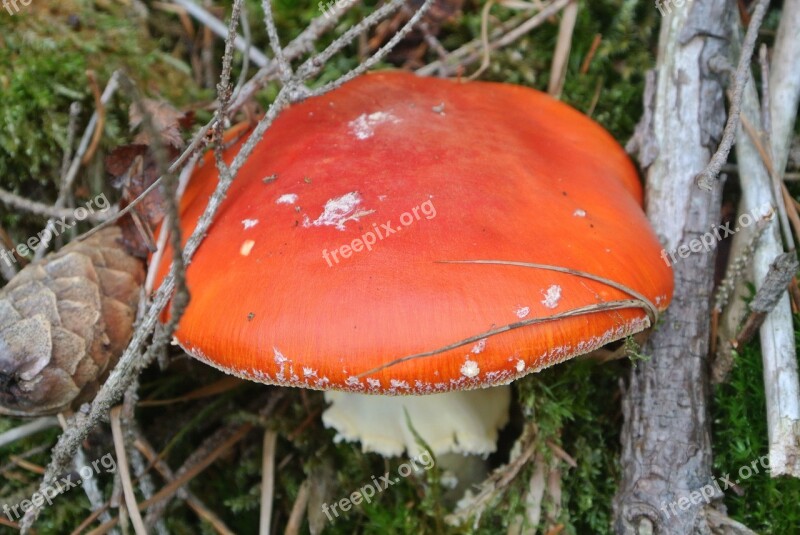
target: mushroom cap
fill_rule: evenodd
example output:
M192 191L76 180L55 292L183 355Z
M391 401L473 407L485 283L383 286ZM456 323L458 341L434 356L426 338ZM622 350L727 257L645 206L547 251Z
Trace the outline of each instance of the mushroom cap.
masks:
M632 299L627 290L574 273L588 273L638 292L662 311L672 296L672 272L660 256L661 247L641 210L642 193L636 170L621 147L603 128L570 107L534 90L512 85L424 78L399 71L364 75L327 94L290 107L275 120L238 175L186 274L192 299L175 334L180 344L197 359L240 377L271 384L381 394L426 394L502 384L647 328L651 322L642 307L621 305L606 311L604 303ZM211 154L195 172L181 203L181 223L186 239L206 205L218 177ZM242 138L224 153L229 163L243 142ZM575 272L555 272L537 265L556 265ZM160 274L166 273L171 253L166 252Z

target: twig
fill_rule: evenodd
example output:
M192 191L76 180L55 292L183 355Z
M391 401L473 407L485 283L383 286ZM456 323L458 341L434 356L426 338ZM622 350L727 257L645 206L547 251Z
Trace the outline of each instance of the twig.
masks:
M733 344L734 348L739 348L751 340L765 320L767 316L777 305L781 297L785 294L787 286L797 271L798 263L796 253L782 253L770 266L769 270L753 300L750 305L751 312Z
M359 65L336 80L328 83L317 89L310 93L315 96L326 93L363 74L379 62L407 35L430 8L433 4L434 0L425 0L421 7L419 8L403 27L398 30L387 43ZM314 58L310 61L314 64Z
M97 483L97 478L88 478L83 480L82 487L91 505L93 512L104 522L112 519ZM77 473L82 466L88 466L88 462L85 454L83 448L79 448L76 452L73 464L74 469ZM62 428L65 430L68 424L62 414L58 414L58 419Z
M761 83L762 87L761 94L761 123L765 132L772 132L770 112L770 97L769 74L768 49L766 44L762 43L759 49L759 63L761 70Z
M284 85L288 84L293 74L291 66L286 58L282 48L273 16L271 4L271 0L262 0L262 6L264 13L264 19L271 48L277 65L279 77L281 81Z
M74 210L62 208L58 208L19 196L0 187L0 202L17 209L37 215L49 218L68 219L74 217ZM103 212L95 211L95 214L88 214L87 220L97 222L102 222L114 217L117 211L108 210Z
M88 150L90 144L100 120L100 111L96 109L93 113L88 123L70 166L66 174L62 180L61 191L70 191L84 157ZM101 96L100 101L101 105L105 106L115 93L118 87L118 78L121 71L115 71L111 76ZM60 194L59 198L65 197Z
M289 43L283 50L285 58L289 61L296 59L302 55L313 51L316 42L322 35L336 26L340 17L356 4L354 3L346 3L343 8L332 12L330 17L321 16L314 19L300 35ZM260 69L234 96L230 105L230 111L237 111L259 90L277 75L277 63L272 61Z
M722 493L715 493L702 502L688 504L679 514L665 514L662 507L697 486L697 482L712 480L712 455L709 412L708 368L707 363L715 255L715 250L672 266L676 283L671 304L658 328L653 331L641 351L652 358L639 362L630 370L628 386L621 381L624 422L621 434L621 478L614 500L614 531L618 533L710 533L702 511L716 506ZM648 75L643 120L637 127L633 145L647 176L646 204L648 219L667 250L719 223L722 187L713 181L710 195L698 195L693 186L697 175L705 168L724 129L723 89L720 75L709 67L714 58L726 55L734 6L726 0L712 0L688 4L682 9L675 9L663 19L659 41L656 68Z
M335 40L321 52L306 60L297 70L298 76L302 79L307 79L312 77L319 73L327 62L337 53L362 34L385 18L391 15L404 5L404 0L394 0L382 6L354 26L350 28L340 37Z
M202 7L190 0L171 0L176 4L182 7L196 19L218 36L224 38L228 37L228 27L217 18ZM237 50L243 53L248 53L251 61L260 67L263 67L269 63L268 58L261 51L254 47L248 46L246 41L240 35L236 34L233 43Z
M771 89L770 106L770 126L773 162L776 173L781 177L786 167L798 109L798 101L800 97L800 69L798 69L797 60L800 55L800 7L797 2L785 2L782 9L777 35L775 40L769 77L769 85Z
M741 53L735 74L731 102L727 120L719 146L704 170L696 178L696 185L706 191L712 191L712 183L716 181L722 166L726 163L732 146L736 137L736 131L738 126L743 92L750 76L750 63L752 59L759 29L762 23L770 0L758 0L747 29L745 37L741 47Z
M538 433L535 424L529 423L523 431L522 435L518 440L519 454L504 465L496 469L481 485L480 490L467 498L460 501L456 509L444 519L448 524L457 526L462 524L474 516L474 527L477 527L482 513L495 496L505 491L520 471L535 454L537 443L536 438Z
M63 154L60 174L62 182L63 182L69 169L72 156L72 151L77 129L77 122L82 109L80 102L76 101L70 105L69 112L69 116L67 130L67 137ZM65 191L65 189L62 185L61 191Z
M264 434L263 440L261 497L259 531L259 535L269 535L271 531L272 514L274 495L275 473L275 458L277 437L277 433L273 430L267 430Z

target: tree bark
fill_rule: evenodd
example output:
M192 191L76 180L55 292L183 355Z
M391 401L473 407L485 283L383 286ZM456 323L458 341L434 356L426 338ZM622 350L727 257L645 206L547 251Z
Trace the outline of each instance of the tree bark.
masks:
M676 254L674 263L675 289L672 304L642 350L650 359L632 368L629 384L623 395L622 480L614 504L616 533L710 533L720 514L711 519L705 507L720 497L720 490L713 485L708 407L709 385L707 359L716 246L710 251L691 252L685 259ZM708 193L695 185L695 176L704 169L719 142L726 118L722 75L710 66L727 57L727 40L735 3L722 0L697 0L679 7L674 4L662 23L654 83L646 95L644 123L640 124L634 142L638 145L640 162L647 175L647 214L668 253L716 228L720 218L721 181ZM696 500L693 491L707 490L702 500Z

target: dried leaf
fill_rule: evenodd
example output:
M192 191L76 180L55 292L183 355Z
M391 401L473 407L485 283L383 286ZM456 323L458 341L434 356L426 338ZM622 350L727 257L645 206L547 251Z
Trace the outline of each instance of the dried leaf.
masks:
M112 184L122 192L120 203L121 208L126 207L156 181L159 176L157 165L153 156L147 146L139 144L122 146L113 150L106 159L106 169L114 177ZM140 231L139 225L143 224L151 230L156 228L164 218L164 202L160 188L156 188L137 204L132 215L121 218L118 223L122 230L122 241L128 251L135 256L144 258L151 252L150 233Z
M171 104L164 101L149 99L143 99L140 106L138 102L132 104L129 110L129 116L130 126L132 130L142 127L134 139L134 144L153 145L152 131L143 125L145 115L149 115L153 128L159 135L161 143L178 149L184 145L181 135L181 129L188 115L174 108Z

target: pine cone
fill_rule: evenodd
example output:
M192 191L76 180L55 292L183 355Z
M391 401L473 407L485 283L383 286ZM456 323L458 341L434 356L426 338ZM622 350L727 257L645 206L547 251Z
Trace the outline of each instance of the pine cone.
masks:
M92 398L130 340L144 274L143 264L127 253L119 242L120 228L112 225L83 241L70 243L58 252L48 255L41 261L27 266L0 291L0 415L29 416L56 413Z

